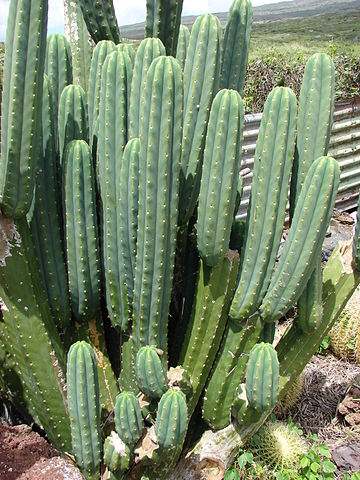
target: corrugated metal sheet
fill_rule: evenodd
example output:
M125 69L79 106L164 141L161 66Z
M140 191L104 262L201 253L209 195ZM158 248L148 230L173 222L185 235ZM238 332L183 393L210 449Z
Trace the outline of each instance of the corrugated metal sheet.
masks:
M345 104L343 103L336 105L334 117L334 123L330 143L329 154L339 161L341 169L341 181L338 195L336 203L336 208L342 211L351 209L356 207L360 186L360 103L353 102ZM248 205L251 186L255 148L262 114L248 114L245 119L242 172L244 179L244 193L239 214L244 217Z

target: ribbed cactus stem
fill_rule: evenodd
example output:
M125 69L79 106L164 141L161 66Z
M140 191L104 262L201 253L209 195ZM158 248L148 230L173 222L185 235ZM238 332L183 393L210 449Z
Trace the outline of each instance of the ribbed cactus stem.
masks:
M182 140L180 190L179 215L181 223L185 225L193 213L197 202L200 185L204 144L212 101L218 91L220 70L220 53L221 26L217 17L210 15L202 15L195 22L192 28L184 70L184 126Z
M141 42L137 50L134 62L134 69L131 88L130 107L129 113L130 133L130 139L138 138L140 133L140 112L141 100L145 92L145 87L148 70L154 59L165 54L165 48L160 39L148 38Z
M188 27L184 25L181 25L180 28L177 48L176 57L180 64L183 69L184 69L187 53L190 37L190 32Z
M138 398L133 393L124 391L117 396L115 407L115 420L116 432L124 443L130 447L134 447L141 437L144 430L144 424L141 413L141 410Z
M220 88L225 88L237 90L242 95L244 90L246 71L248 59L253 12L251 0L234 0L229 12L228 19L223 40L221 78L220 83Z
M139 388L142 392L150 398L160 399L167 389L168 388L167 383L166 374L159 354L156 348L151 346L145 346L138 351L136 361L136 371Z
M101 81L102 67L108 54L115 50L115 44L109 40L103 40L97 44L93 51L90 68L88 92L88 108L89 130L89 136L91 149L94 142L94 136L97 131L97 124L99 112Z
M175 56L176 52L183 5L183 0L146 0L146 7L147 10L145 32L146 37L152 37L159 38L163 43L166 49L167 55Z
M142 102L140 133L139 207L137 248L134 291L133 318L134 322L133 331L134 340L138 348L145 345L153 345L166 352L167 347L167 325L170 302L177 229L180 150L182 130L183 95L181 70L177 61L170 57L159 57L152 64L147 74L146 89ZM157 127L161 123L161 130Z
M170 450L178 447L183 444L188 424L188 415L185 395L179 389L173 388L167 391L161 398L158 408L155 426L156 435L158 444L161 449Z
M121 40L120 33L113 4L113 0L78 0L89 32L94 41L97 43L103 40L111 40L118 44Z
M99 389L95 356L91 346L85 342L81 341L72 345L68 354L67 379L68 397L68 405L70 420L73 451L78 465L87 479L92 480L99 478L101 457L100 412Z
M52 96L52 109L54 117L56 132L57 134L57 127L58 111L61 94L65 87L73 83L72 60L70 45L64 35L60 34L53 34L48 37L47 42L46 55L45 72L49 79Z
M314 261L318 258L319 250L319 245L322 245L332 214L340 178L340 170L337 161L329 157L321 157L312 164L307 175L295 209L290 231L279 261L272 275L268 290L259 310L261 317L266 321L272 322L277 320L297 301L312 273L314 266ZM301 243L302 249L297 246Z
M42 146L39 158L36 179L36 193L30 223L31 231L49 304L58 326L61 330L68 325L71 319L70 313L69 298L65 261L61 210L62 202L61 194L62 184L61 174L58 163L58 157L56 151L56 138L54 117L52 107L52 92L47 76L44 81L42 108Z
M116 474L120 474L126 471L130 468L131 458L131 453L129 448L119 437L116 432L112 432L105 440L104 445L104 463L111 473Z
M250 353L246 371L246 395L250 407L262 413L274 407L277 401L279 384L279 363L275 349L271 344L265 343L261 343L254 346Z
M127 246L129 236L124 234L124 222L121 211L120 203L122 195L125 195L127 200L126 190L120 188L121 177L124 149L128 140L128 124L127 113L129 108L130 90L132 74L132 62L127 52L116 50L108 55L102 68L98 130L98 183L100 187L103 226L102 231L102 245L107 305L108 312L113 325L125 329L131 316L131 305L133 285L132 268L128 263L129 250Z
M86 95L82 87L75 85L70 85L65 87L60 97L59 112L58 125L59 145L60 163L63 163L69 143L74 140L81 140L88 141L89 134L88 123L88 116L86 99Z
M237 187L240 170L240 160L242 140L242 134L244 115L244 106L239 94L233 90L221 90L216 96L212 104L207 132L200 189L197 226L197 237L199 253L206 264L210 266L216 265L224 256L228 249L230 237L237 192Z
M34 194L35 173L40 145L39 138L41 126L41 109L46 43L46 34L48 7L48 0L11 0L7 25L5 51L3 92L2 99L0 177L0 202L2 211L6 216L18 218L23 217L29 211Z
M100 275L98 229L97 221L95 191L95 178L91 152L87 143L82 140L75 140L68 145L64 168L64 177L67 258L71 305L73 313L76 319L83 322L96 319L100 309Z
M254 171L254 179L251 192L251 201L247 219L247 233L242 262L242 268L238 286L231 307L230 314L233 319L240 320L245 319L257 310L266 292L275 262L283 230L295 141L296 117L296 97L290 89L283 87L276 87L270 94L265 105L255 152Z

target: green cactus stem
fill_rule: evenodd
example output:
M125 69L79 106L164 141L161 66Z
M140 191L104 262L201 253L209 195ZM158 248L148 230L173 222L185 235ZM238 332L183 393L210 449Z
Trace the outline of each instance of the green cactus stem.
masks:
M247 218L247 233L243 256L241 273L238 286L231 306L230 315L233 319L240 321L252 315L258 308L267 290L279 247L284 224L290 176L294 150L296 123L296 97L290 89L283 87L276 87L270 94L266 102L255 152L254 171L250 206Z
M61 188L61 181L56 148L56 139L54 117L52 109L51 93L49 81L45 76L43 91L42 112L42 146L36 178L36 194L30 222L31 232L45 287L50 308L59 329L63 330L69 323L71 318L70 310L67 274L66 270L63 240L61 206L61 197L58 192Z
M141 100L145 92L145 86L148 69L155 58L166 54L165 49L160 39L148 38L141 42L137 50L134 62L134 69L131 88L130 107L129 113L130 133L130 139L138 138L140 133L140 112Z
M246 395L250 407L262 413L263 412L275 406L277 401L279 384L279 363L276 352L272 345L268 343L261 343L254 346L250 353L246 371Z
M233 90L221 90L216 96L212 104L207 132L199 199L197 230L198 247L200 255L207 265L214 266L223 258L228 249L235 206L238 180L240 172L240 162L244 113L244 105L238 93Z
M95 43L105 40L111 40L117 44L121 42L120 32L117 21L114 7L113 0L78 0L79 5L80 5L87 28Z
M97 124L99 112L101 79L102 68L108 54L115 50L115 44L109 40L103 40L96 45L93 51L90 68L88 91L88 109L89 131L89 135L90 147L92 148L94 140L94 136L97 130Z
M68 145L66 156L64 170L65 207L66 227L66 241L70 296L72 311L77 320L83 323L96 319L100 308L100 275L98 230L96 210L95 187L95 178L90 148L87 143L82 140L75 140Z
M130 467L131 457L131 453L129 448L120 438L116 432L112 432L105 440L104 445L104 465L108 468L110 472L117 474L127 471Z
M68 353L67 372L67 381L68 405L70 420L73 451L77 464L83 473L86 479L93 480L100 478L101 447L99 386L98 381L95 355L91 346L82 340L72 345Z
M160 399L167 389L167 383L166 374L159 354L156 348L151 346L145 346L138 351L136 361L136 372L138 384L141 391L150 398Z
M78 3L71 0L64 0L65 20L65 31L70 43L71 53L72 51L73 75L73 83L80 85L87 94L88 90L89 76L93 45L92 40L86 26L80 6Z
M156 435L158 444L161 449L168 450L180 447L184 441L188 424L188 416L186 398L183 392L175 388L171 388L161 398L159 403L155 426Z
M233 321L229 322L229 328L205 395L203 410L203 416L210 425L215 428L222 428L229 424L230 418L229 412L232 405L237 387L241 383L244 372L246 355L257 341L262 331L264 322L272 323L279 319L299 298L312 272L314 261L318 253L318 245L322 244L330 220L339 181L339 167L336 161L328 157L322 157L315 162L309 171L306 181L306 186L300 196L294 215L288 238L284 246L280 259L271 276L268 290L258 311L244 322Z
M198 401L207 379L219 348L226 325L230 303L236 287L239 263L239 254L230 251L215 267L210 268L201 260L198 280L192 314L184 342L180 362L190 378L193 389L193 394L188 404L189 412L191 415Z
M130 263L133 244L129 245L129 233L123 228L129 218L123 219L127 212L121 212L121 203L127 202L128 198L126 190L121 188L121 183L128 182L129 178L121 179L124 150L128 140L128 124L127 113L129 108L130 92L132 73L132 61L127 53L118 49L108 55L102 68L98 132L98 182L100 190L102 209L102 249L103 255L107 308L112 324L125 330L131 317L131 307L133 284L133 269ZM121 202L124 195L125 200Z
M180 64L182 68L183 69L184 69L187 53L190 37L190 32L188 27L184 25L180 25L178 41L176 56L176 57Z
M137 348L146 345L153 345L166 352L167 346L167 325L171 294L177 230L179 172L182 125L183 86L180 66L174 58L161 56L153 62L147 74L146 89L142 102L142 121L140 127L139 209L137 247L134 290L133 317L134 322L133 331L134 340ZM161 129L156 128L161 123Z
M138 399L134 393L124 391L117 396L115 407L115 423L116 431L122 441L130 447L134 447L140 439L144 430L144 422L142 418L140 405Z
M24 401L35 422L45 430L50 441L63 452L71 452L70 427L65 405L65 381L64 374L66 362L65 353L49 309L44 287L43 287L29 228L25 219L14 222L1 216L0 221L1 242L0 287L0 295L2 303L2 326L0 330L1 342L4 346L17 378L21 383Z
M327 54L314 54L308 61L306 67L300 94L299 114L297 144L292 180L290 201L291 213L293 214L296 202L299 197L302 186L305 180L305 176L313 161L322 156L327 155L333 119L335 92L335 68L333 62ZM318 259L313 273L305 290L298 303L298 310L297 323L301 325L305 332L311 332L322 320L322 305L321 252L319 252Z
M47 40L45 72L49 79L52 97L52 110L54 117L56 133L57 135L57 124L59 103L61 95L65 87L73 83L72 58L70 45L64 35L60 34L54 34L49 36Z
M244 90L246 71L248 59L253 12L251 0L234 0L230 10L223 40L222 55L222 62L220 88L225 88L237 90L242 95Z
M192 28L184 70L184 125L182 139L179 217L181 224L185 225L193 213L196 205L200 186L203 152L211 105L219 87L221 43L221 26L217 17L208 14L200 16L195 22Z
M38 139L41 127L41 109L46 43L46 34L48 7L48 0L11 0L7 25L5 50L3 92L2 97L0 180L0 203L3 214L9 217L20 218L27 214L30 209L34 192L35 174L40 146Z
M146 0L146 7L147 12L146 16L145 36L159 38L166 48L167 55L175 56L177 48L179 31L181 22L181 17L183 5L183 0Z
M60 97L58 127L59 143L60 163L63 164L67 148L70 142L74 140L81 140L88 141L89 136L86 97L84 90L79 85L70 85L65 87Z

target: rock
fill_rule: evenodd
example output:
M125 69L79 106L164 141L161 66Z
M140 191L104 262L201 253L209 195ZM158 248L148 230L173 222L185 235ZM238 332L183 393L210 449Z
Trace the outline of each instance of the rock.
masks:
M348 445L344 444L333 448L332 452L332 456L334 461L339 469L343 471L350 472L356 472L360 471L360 442L356 442Z

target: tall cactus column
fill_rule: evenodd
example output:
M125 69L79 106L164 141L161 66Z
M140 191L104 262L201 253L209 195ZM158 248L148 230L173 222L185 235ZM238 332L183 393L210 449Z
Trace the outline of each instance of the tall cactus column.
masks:
M133 311L134 326L133 333L137 347L145 345L154 345L163 350L167 349L167 325L172 284L177 228L177 217L181 138L182 134L183 90L180 65L175 59L167 57L158 57L152 64L147 74L146 91L141 104L140 147L139 197L138 232Z
M20 218L29 211L34 193L35 173L40 144L38 137L40 132L41 120L42 89L44 74L48 4L47 0L12 0L10 4L5 47L4 82L2 104L0 180L0 200L2 212L7 216Z

